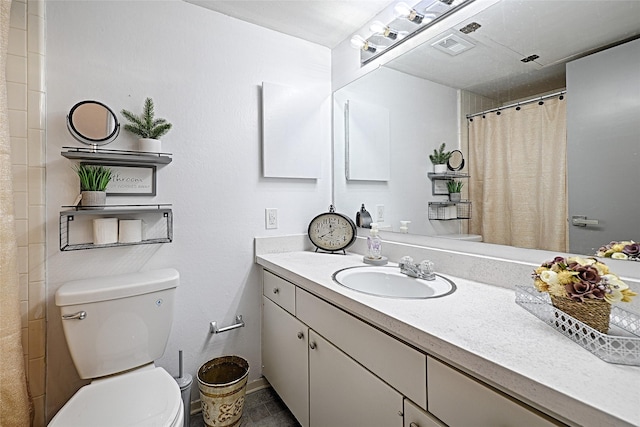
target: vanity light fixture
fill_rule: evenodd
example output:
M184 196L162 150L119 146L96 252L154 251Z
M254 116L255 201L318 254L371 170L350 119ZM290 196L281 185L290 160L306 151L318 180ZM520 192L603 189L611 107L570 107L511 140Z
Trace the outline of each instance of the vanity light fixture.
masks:
M397 17L401 17L406 19L416 24L421 24L425 16L419 13L414 9L405 3L401 2L394 6L394 11Z
M351 46L357 49L368 52L373 53L377 52L376 51L376 47L367 40L366 40L362 37L358 35L356 35L351 38Z
M379 34L387 38L394 40L398 37L398 32L386 25L379 21L375 21L371 24L370 29L374 34Z
M395 17L388 21L373 21L369 27L369 34L366 38L355 34L351 40L352 47L360 51L360 61L362 66L423 31L440 21L473 2L475 0L412 0L409 4L401 2L389 7L388 12L392 12Z

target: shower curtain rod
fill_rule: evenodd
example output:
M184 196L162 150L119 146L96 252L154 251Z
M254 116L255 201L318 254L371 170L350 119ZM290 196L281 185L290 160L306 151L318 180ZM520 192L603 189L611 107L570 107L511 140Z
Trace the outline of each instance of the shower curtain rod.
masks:
M533 102L540 101L550 98L566 94L566 90L562 90L562 91L534 98L524 101L510 104L508 105L495 108L487 110L482 112L471 114L466 115L467 119L493 112L500 111L509 108L516 107L528 104Z

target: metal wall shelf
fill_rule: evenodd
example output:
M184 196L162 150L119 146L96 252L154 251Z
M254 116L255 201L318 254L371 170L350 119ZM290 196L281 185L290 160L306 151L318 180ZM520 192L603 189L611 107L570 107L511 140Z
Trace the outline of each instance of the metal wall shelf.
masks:
M449 171L448 172L442 173L438 173L428 172L427 175L429 179L444 180L449 180L457 178L469 178L470 176L469 174Z
M471 201L452 202L449 201L445 202L428 202L428 220L448 220L471 219Z
M160 153L133 151L86 147L62 147L68 151L61 151L62 156L71 160L80 160L86 163L92 163L99 164L104 162L137 165L145 165L149 164L164 165L172 162L171 153Z
M173 239L173 214L170 204L152 204L150 205L109 205L91 208L72 206L62 206L70 210L61 211L59 220L60 236L60 250L65 251L124 246L164 243L170 243ZM120 219L142 219L143 225L143 240L135 243L116 243L97 245L92 243L92 219L105 217L114 217Z

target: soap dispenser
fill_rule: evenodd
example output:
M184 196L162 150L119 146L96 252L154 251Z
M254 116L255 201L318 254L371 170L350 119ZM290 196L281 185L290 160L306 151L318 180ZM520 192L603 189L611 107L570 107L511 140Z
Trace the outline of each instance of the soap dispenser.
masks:
M364 204L362 204L360 211L356 213L356 224L358 227L365 228L371 228L372 220L370 213L367 211Z
M376 265L384 265L388 262L387 258L381 255L382 245L382 241L378 234L378 223L371 223L371 228L370 235L367 239L367 253L362 260L366 263Z

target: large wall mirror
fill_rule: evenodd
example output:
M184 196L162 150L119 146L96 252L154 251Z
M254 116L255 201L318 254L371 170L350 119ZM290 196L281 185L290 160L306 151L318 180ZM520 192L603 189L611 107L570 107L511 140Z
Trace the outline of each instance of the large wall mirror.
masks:
M469 220L435 221L428 219L429 203L443 198L432 194L432 183L426 175L433 170L428 155L444 141L449 150L461 149L467 162L462 172L470 173L469 156L468 115L567 90L565 104L572 98L566 79L567 65L597 52L635 43L640 35L640 2L634 0L609 2L581 1L501 0L454 27L449 32L473 44L472 49L448 52L433 44L443 39L447 31L340 89L334 93L334 201L339 210L354 217L363 202L373 215L382 211L383 229L400 233L400 221L410 221L408 233L433 236L469 234ZM345 173L345 107L349 101L362 102L389 110L390 178L385 181L349 180ZM618 201L607 201L608 210L620 213L612 222L632 221L639 209L640 192L627 195L628 185L617 194ZM587 234L598 232L597 240L602 246L612 240L640 239L637 223L612 233L606 226L607 221L600 218L600 225L579 228ZM627 157L634 158L629 171L632 182L640 180L640 125L636 124L624 151L616 153L617 159ZM573 246L581 239L569 234L571 208L566 208L568 252L594 254L594 244ZM573 189L569 185L567 200L592 200L594 205L601 204L591 188ZM625 92L626 99L619 98L633 111L640 111L640 93L636 87L627 90L613 89L620 95ZM619 163L591 165L594 174L605 180L606 171L619 170ZM636 56L627 72L637 75L631 86L637 86L640 59ZM533 245L511 243L512 246L541 249L550 249ZM570 172L572 152L567 148L567 167ZM593 112L603 107L597 103L589 107ZM471 32L460 32L466 26ZM531 157L532 162L545 161ZM600 162L610 161L600 156ZM453 46L453 40L445 45Z

